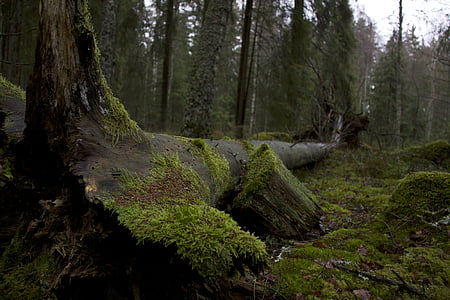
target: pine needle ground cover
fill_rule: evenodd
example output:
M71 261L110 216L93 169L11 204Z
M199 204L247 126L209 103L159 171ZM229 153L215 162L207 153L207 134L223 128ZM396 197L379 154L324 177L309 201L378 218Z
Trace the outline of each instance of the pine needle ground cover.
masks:
M427 147L436 147L435 142L421 147L414 147L398 153L388 153L365 150L356 151L336 151L312 169L299 170L295 173L318 198L324 213L320 223L322 234L305 242L287 241L281 250L274 250L273 255L272 273L266 275L262 280L288 299L450 299L450 247L449 238L450 178L447 167L448 156L436 160L434 156L426 157ZM415 201L421 205L409 205Z

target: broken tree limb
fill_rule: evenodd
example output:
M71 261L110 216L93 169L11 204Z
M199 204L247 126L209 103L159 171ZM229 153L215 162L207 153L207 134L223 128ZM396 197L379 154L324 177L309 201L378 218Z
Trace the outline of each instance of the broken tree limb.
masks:
M366 272L354 269L335 263L333 263L333 266L338 269L343 270L347 272L353 273L367 278L371 280L397 286L400 288L417 295L423 296L424 295L422 291L415 287L407 284L404 280L404 279L400 277L398 273L394 271L392 272L402 281L397 281L389 279L383 276L371 274L371 273Z

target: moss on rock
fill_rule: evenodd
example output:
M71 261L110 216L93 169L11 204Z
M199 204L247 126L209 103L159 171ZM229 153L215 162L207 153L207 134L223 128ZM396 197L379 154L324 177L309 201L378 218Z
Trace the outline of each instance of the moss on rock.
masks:
M129 175L124 177L125 191L104 200L105 206L117 213L119 222L129 229L139 243L149 242L176 247L178 255L189 263L195 271L209 282L213 283L222 276L227 276L234 273L238 270L242 271L245 265L255 272L259 272L267 264L267 256L264 244L254 236L242 230L230 216L206 204L209 198L209 193L193 170L184 167L176 154L171 156L161 156L157 158L155 165L148 177L138 178Z
M392 194L390 211L397 215L412 220L422 220L426 222L437 222L444 216L448 214L448 210L450 206L450 173L442 172L418 172L407 176L401 181L396 190Z

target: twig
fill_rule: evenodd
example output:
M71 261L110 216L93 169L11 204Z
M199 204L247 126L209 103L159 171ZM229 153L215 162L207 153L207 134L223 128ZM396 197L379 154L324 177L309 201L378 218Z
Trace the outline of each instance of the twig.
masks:
M333 263L334 267L335 267L342 270L360 275L370 279L374 281L376 281L398 286L403 289L407 290L407 291L417 295L423 295L423 294L419 289L407 284L404 280L404 279L400 277L400 275L394 271L393 272L401 281L402 282L389 279L383 276L376 275L366 272L361 271L343 266L335 263Z

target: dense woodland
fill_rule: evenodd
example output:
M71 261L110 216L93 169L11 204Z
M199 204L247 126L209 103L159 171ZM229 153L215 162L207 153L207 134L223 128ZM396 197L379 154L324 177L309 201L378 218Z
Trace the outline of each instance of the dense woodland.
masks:
M348 1L323 0L259 1L206 0L202 1L76 0L0 1L0 299L369 299L449 299L450 154L450 28L447 20L439 20L432 40L423 40L403 22L404 1L398 0L399 17L385 46L378 44L376 29L364 12L353 12Z
M89 4L99 46L103 71L114 93L125 105L132 118L144 129L153 132L166 132L201 137L248 137L258 132L277 131L286 132L297 138L330 141L350 123L353 115L364 116L370 121L364 142L379 147L400 146L449 137L450 93L449 74L449 36L448 19L434 20L437 29L432 40L424 40L416 34L414 26L405 24L400 17L393 26L391 36L384 46L378 42L376 28L364 12L352 11L348 1L228 1L213 9L216 1L152 1L147 7L143 0L115 1L90 0ZM2 1L0 37L1 53L0 70L3 76L13 83L26 88L32 70L37 29L37 1Z

